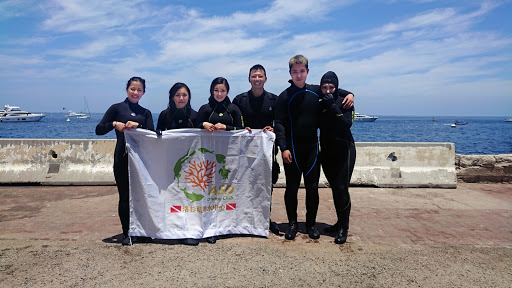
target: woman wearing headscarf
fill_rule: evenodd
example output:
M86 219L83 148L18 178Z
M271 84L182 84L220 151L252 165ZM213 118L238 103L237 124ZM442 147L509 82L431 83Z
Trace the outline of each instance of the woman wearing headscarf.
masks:
M344 108L343 102L346 96L353 97L353 93L339 88L339 83L337 75L333 72L329 71L322 76L320 86L322 94L320 101L322 108L322 112L320 118L320 144L321 150L320 157L322 168L332 190L333 198L337 216L337 223L324 229L327 232L336 232L334 243L341 244L346 243L349 226L349 219L351 208L351 202L349 192L349 185L355 162L356 156L356 150L354 140L350 129L353 122L354 112L354 107Z

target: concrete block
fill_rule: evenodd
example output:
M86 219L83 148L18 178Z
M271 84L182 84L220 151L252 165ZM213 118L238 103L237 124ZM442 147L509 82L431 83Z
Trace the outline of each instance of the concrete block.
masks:
M351 183L355 185L367 185L381 187L427 187L456 188L457 181L457 177L455 169L455 149L453 143L428 143L406 142L356 142L357 155L355 167Z
M34 183L46 185L110 185L115 184L113 173L113 157L115 145L115 140L97 140L87 139L83 140L71 139L0 139L0 183L8 184L23 183L29 184Z
M115 140L75 139L0 139L0 184L22 183L27 184L34 183L46 185L111 185L115 184L112 168ZM357 158L351 184L356 185L386 187L432 187L455 188L457 179L455 169L454 143L356 143L357 151ZM280 154L277 155L281 170L279 179L275 187L285 187L285 175ZM329 186L325 176L321 173L319 185L323 187Z

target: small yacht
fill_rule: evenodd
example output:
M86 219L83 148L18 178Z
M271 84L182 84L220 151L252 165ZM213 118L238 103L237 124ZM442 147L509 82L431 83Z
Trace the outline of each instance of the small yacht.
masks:
M68 110L68 113L64 116L67 117L74 117L79 118L85 116L87 116L87 114L83 113L78 113L71 111L73 110Z
M78 113L71 111L73 110L68 110L68 113L64 116L68 118L72 117L70 118L86 119L90 118L90 113L88 105L86 100L84 96L84 106L87 113L81 113L83 112Z
M0 110L0 122L35 122L40 121L44 116L45 118L45 114L36 114L21 110L20 106L15 106L5 105L3 110Z
M376 116L371 116L360 114L356 112L355 111L354 117L354 121L369 122L373 122L377 120L379 118Z

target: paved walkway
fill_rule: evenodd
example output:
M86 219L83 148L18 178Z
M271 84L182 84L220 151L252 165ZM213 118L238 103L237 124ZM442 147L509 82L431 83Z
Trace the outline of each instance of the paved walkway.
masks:
M457 189L402 189L358 187L351 188L352 211L348 242L403 244L456 244L512 246L512 184L468 184L460 183ZM117 234L121 231L117 214L117 192L115 186L0 186L0 239L98 240ZM317 220L319 228L335 222L335 213L330 190L323 187L320 191L320 206ZM279 188L274 190L272 218L283 231L287 228L287 220L284 208L283 197L284 189ZM305 214L304 199L304 190L299 191L299 221L304 221ZM333 242L333 236L321 237L321 242ZM299 227L304 232L304 222Z
M260 237L222 237L215 246L203 242L197 247L177 245L177 241L155 241L161 244L138 244L132 247L120 246L120 225L117 213L117 191L115 186L0 186L0 287L25 286L97 287L123 285L158 287L178 286L187 287L332 287L344 286L377 287L417 286L426 287L509 287L512 282L512 184L471 184L459 183L457 189L402 189L359 187L351 188L352 210L349 238L345 245L333 244L333 235L322 234L320 240L311 240L305 233L304 222L300 223L301 232L294 241L286 241L283 235L270 235L268 239ZM320 229L335 222L335 214L330 189L320 189L320 207L317 220ZM282 231L288 227L283 201L284 189L274 189L272 212L272 220L278 223ZM299 194L299 221L305 220L304 189Z

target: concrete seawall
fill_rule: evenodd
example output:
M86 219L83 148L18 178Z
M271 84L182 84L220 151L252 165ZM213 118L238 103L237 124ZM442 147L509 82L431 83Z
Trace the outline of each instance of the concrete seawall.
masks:
M115 140L69 139L0 139L0 183L6 184L15 183L53 185L108 185L115 184L112 167L114 154Z
M454 143L371 142L358 142L357 147L357 159L351 183L355 185L383 187L429 187L456 188L457 179L469 182L512 182L512 155L455 155ZM0 184L82 185L115 185L112 169L115 140L77 139L0 139ZM276 186L281 187L285 186L284 173L281 162L281 171L279 180ZM322 173L319 186L327 186L327 181Z

